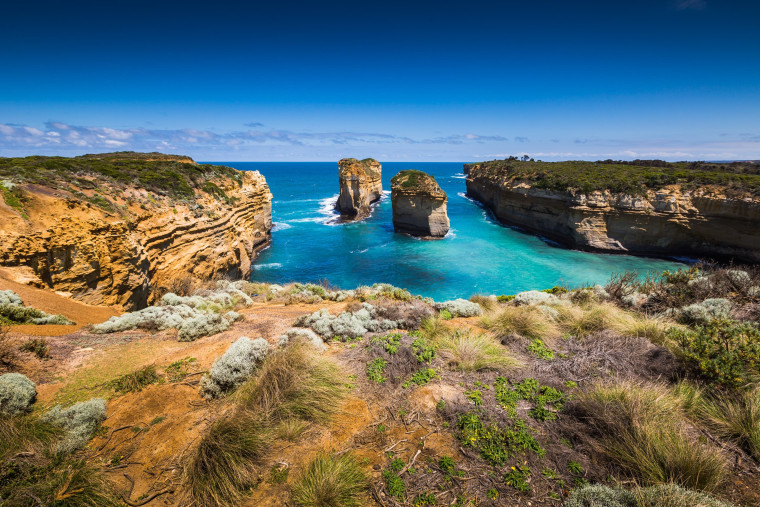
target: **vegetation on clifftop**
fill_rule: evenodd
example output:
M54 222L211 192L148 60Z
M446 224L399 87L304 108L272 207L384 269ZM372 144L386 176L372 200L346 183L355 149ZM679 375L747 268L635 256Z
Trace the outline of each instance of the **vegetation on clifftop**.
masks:
M207 186L209 180L218 177L226 177L241 183L241 173L230 167L201 164L195 164L189 157L151 153L120 152L94 155L85 155L73 158L36 156L21 158L0 158L0 178L19 182L39 184L56 188L66 188L70 184L83 189L98 189L98 181L112 183L133 184L138 183L151 192L180 199L188 199L193 197L195 189L200 189L215 196L224 198L216 186Z
M689 189L705 185L717 185L726 187L729 191L760 196L760 165L748 162L717 163L695 162L680 162L670 163L659 160L614 161L610 160L592 162L588 161L566 161L558 162L524 161L512 158L473 164L468 164L471 176L479 176L505 178L516 182L525 181L537 188L560 191L576 189L586 193L598 190L606 190L633 195L641 195L648 189L659 189L671 184L680 184Z
M438 193L442 192L434 177L422 171L411 169L400 171L391 180L392 188L398 188L406 190L418 189L434 193Z

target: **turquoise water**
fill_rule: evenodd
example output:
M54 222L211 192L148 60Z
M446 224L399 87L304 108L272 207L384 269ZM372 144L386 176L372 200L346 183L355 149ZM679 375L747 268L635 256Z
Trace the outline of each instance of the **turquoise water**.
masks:
M242 170L258 170L265 176L273 194L273 229L271 246L262 252L254 266L252 280L276 283L327 281L342 288L354 288L359 285L386 282L438 300L469 296L476 293L491 294L512 294L523 290L547 288L559 284L574 286L606 282L612 273L628 270L660 272L681 265L673 261L617 255L594 254L560 248L539 238L499 224L481 207L464 196L466 189L461 163L383 163L383 189L389 191L391 177L402 169L416 168L432 174L449 196L448 211L452 230L445 239L434 241L421 241L393 232L389 192L376 207L371 217L363 222L331 224L336 216L332 208L338 193L337 164L333 162L315 163L260 163L218 162Z

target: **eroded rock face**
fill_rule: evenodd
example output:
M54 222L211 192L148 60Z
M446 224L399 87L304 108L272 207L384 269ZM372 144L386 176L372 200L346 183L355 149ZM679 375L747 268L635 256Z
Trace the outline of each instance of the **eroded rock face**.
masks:
M395 231L429 239L443 238L449 230L450 224L447 214L447 195L440 187L432 176L420 171L412 170L405 170L393 177L391 184L391 195L393 215L393 223Z
M338 161L340 193L335 207L345 219L357 220L367 217L371 211L371 205L382 197L381 171L383 166L377 161L370 158L359 161L353 158L345 158Z
M97 179L97 191L81 183L82 178L72 179L65 191L59 183L53 188L36 184L21 184L26 201L22 211L12 208L0 201L0 264L18 272L19 280L64 293L90 304L120 306L128 310L139 309L151 303L176 281L188 277L205 280L221 276L237 278L250 276L252 259L269 243L271 235L271 194L263 176L255 171L239 172L229 169L226 173L213 175L193 188L196 198L179 200L147 191L137 182L106 182Z
M500 176L474 163L468 167L467 195L484 204L503 222L549 238L571 248L647 255L730 258L745 262L760 262L760 200L751 196L727 196L724 188L707 186L693 190L686 190L677 185L670 185L658 190L647 190L644 195L634 196L598 190L587 194L571 190L558 191L535 188L528 183Z

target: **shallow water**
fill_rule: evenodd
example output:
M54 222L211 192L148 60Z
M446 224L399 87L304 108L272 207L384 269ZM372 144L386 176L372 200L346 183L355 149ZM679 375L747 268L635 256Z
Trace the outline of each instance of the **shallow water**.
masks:
M369 218L360 222L335 224L333 206L338 194L338 171L336 162L295 163L217 162L242 170L258 170L265 176L273 194L273 229L271 246L262 252L254 266L252 280L279 283L294 281L317 282L325 280L342 288L352 288L377 282L386 282L438 300L469 296L473 294L512 294L523 290L547 288L559 284L578 286L606 282L612 273L633 270L643 274L671 269L682 265L674 261L618 255L597 254L564 249L539 238L499 224L479 205L465 197L465 183L461 163L383 163L383 187L386 193ZM449 197L448 210L452 230L445 239L434 241L424 241L393 233L390 197L390 178L402 169L418 168L433 175Z

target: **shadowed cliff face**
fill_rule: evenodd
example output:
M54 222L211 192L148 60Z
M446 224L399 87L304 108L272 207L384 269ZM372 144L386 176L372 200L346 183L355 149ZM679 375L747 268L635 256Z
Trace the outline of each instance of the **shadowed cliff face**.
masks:
M647 255L728 258L749 262L760 262L760 199L749 194L739 195L720 186L710 185L688 189L676 183L657 189L645 189L644 194L634 196L607 190L583 193L570 189L563 191L535 188L530 183L485 170L477 164L468 166L467 195L484 204L501 221L544 236L572 248Z
M343 217L349 219L362 219L369 215L371 210L371 204L379 200L382 194L381 172L382 168L380 163L373 159L365 159L360 161L352 158L348 158L338 161L340 192L336 207Z
M395 231L430 239L443 237L448 233L450 224L447 214L447 195L440 187L432 176L420 171L408 170L401 172L392 179L391 195L393 214L393 223Z
M269 243L271 224L271 194L264 178L257 172L240 172L227 168L223 171L205 173L188 184L192 195L179 198L146 190L139 182L124 182L83 173L71 178L51 181L49 186L21 181L15 183L15 189L24 199L19 208L0 203L0 265L10 268L17 280L68 294L77 299L92 304L121 306L127 309L141 308L154 301L177 280L188 277L204 280L222 276L246 277L250 274L252 259ZM194 164L183 160L176 163Z

